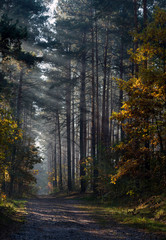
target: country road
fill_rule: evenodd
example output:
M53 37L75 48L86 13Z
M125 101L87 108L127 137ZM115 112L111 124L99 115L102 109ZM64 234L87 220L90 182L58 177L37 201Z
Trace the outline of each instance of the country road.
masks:
M80 201L74 199L66 198L44 197L39 198L30 200L27 205L27 214L25 223L23 224L17 232L11 234L8 238L4 238L3 240L63 240L67 239L74 240L102 240L106 239L115 240L154 240L159 238L149 234L127 227L117 224L114 222L111 223L109 222L107 227L98 225L93 218L91 214L86 211L79 208Z

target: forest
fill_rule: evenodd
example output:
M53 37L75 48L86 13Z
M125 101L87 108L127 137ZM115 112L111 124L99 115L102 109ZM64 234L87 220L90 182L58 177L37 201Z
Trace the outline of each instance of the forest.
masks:
M61 0L57 1L41 0L0 0L0 7L0 153L0 197L1 201L7 197L20 197L39 193L44 194L52 194L62 191L70 192L74 191L84 193L89 191L102 198L120 198L125 196L137 198L165 194L166 185L166 21L165 0Z

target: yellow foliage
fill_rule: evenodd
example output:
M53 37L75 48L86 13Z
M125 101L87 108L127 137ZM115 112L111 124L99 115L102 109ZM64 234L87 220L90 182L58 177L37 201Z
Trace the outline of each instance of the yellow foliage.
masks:
M10 180L9 171L8 173L7 167L4 172L5 180L5 182L9 182Z
M4 193L1 193L0 196L0 201L5 201L7 197Z
M134 53L132 48L129 51L132 60L139 65L138 77L131 77L128 82L121 79L117 79L120 88L128 94L128 99L123 103L120 113L113 112L111 119L112 118L118 121L122 126L127 138L126 142L120 143L114 149L122 152L122 156L118 166L117 173L111 177L111 183L115 184L118 179L122 176L128 174L134 175L136 170L147 158L151 159L153 151L153 158L162 158L162 152L163 144L165 141L165 133L166 129L165 125L166 119L165 105L166 99L166 71L164 62L166 41L166 30L165 26L166 18L166 11L157 9L155 16L154 21L148 25L146 29L141 33L136 35L136 39L142 41L142 43ZM148 141L149 148L146 146Z
M16 140L18 140L22 138L22 133L17 124L12 118L12 116L8 110L5 110L9 108L8 104L4 101L1 101L0 104L0 167L3 174L4 172L4 174L6 181L9 181L9 177L8 172L7 170L10 164L7 160L6 162L7 153L8 155L12 153L12 147L11 149L12 144L14 144Z

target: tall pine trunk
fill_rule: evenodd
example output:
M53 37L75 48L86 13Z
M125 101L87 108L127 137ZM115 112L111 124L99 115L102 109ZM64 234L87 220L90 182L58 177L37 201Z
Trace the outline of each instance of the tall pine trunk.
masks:
M102 106L102 131L101 135L102 139L102 144L105 144L106 138L106 133L107 135L106 130L106 87L107 73L107 69L108 53L108 29L106 29L106 35L104 51L104 72L103 85L103 89Z
M123 79L124 69L124 62L123 64L124 60L124 44L122 36L121 39L121 50L120 65L120 79ZM123 104L123 91L124 90L120 89L119 105L119 109L120 111ZM123 141L124 139L124 132L122 128L122 124L120 127L120 137L121 139L119 140Z
M19 127L21 127L21 115L22 99L22 94L23 78L24 71L25 70L21 69L19 79L18 92L17 97L16 114L16 118L18 126ZM15 174L16 155L17 150L16 143L17 145L17 140L15 140L15 144L14 142L13 147L11 159L11 163L10 178L9 194L10 198L13 194L13 192L15 177L16 177Z
M110 98L110 116L112 116L113 110L113 86L112 75L109 77L111 77L110 82L110 87L111 91L110 96L111 100ZM113 146L113 121L111 117L110 122L110 128L109 135L110 137L109 136L110 140L110 146Z
M138 31L138 0L134 0L134 27L136 34ZM139 72L138 65L136 62L135 64L133 63L134 64L134 68L133 75L135 74L136 78L138 75L138 70ZM138 48L138 41L135 41L134 44L134 52L135 50L135 53Z
M95 47L96 53L95 57L96 63L96 70L95 74L96 76L96 131L97 139L96 137L97 145L97 165L99 161L99 152L100 136L100 123L99 106L99 67L98 50L98 31L97 18L95 21Z
M92 125L91 132L91 154L93 161L93 166L94 170L93 175L94 175L93 180L93 192L96 193L97 193L97 179L98 175L97 166L97 161L95 153L95 146L96 142L95 135L96 131L95 116L95 91L96 93L95 84L95 57L94 40L94 32L93 15L93 8L92 11L92 26L91 30L92 46L92 79L92 83L91 104L91 111L92 115L91 120L91 127Z
M145 27L147 23L147 0L143 0L143 13L144 27Z
M81 70L81 81L80 100L80 168L81 186L81 192L85 192L86 190L86 184L85 177L86 173L85 171L86 163L85 165L86 149L86 112L85 93L85 89L86 71L86 33L83 33L82 48L81 65L82 69Z
M62 151L61 136L61 130L59 117L59 113L58 109L56 114L57 120L58 137L59 153L59 187L61 191L63 189L62 174Z
M66 114L67 130L67 158L68 174L68 190L71 191L72 189L71 171L71 88L70 83L71 79L69 79L69 84L67 85L66 94ZM69 68L69 76L67 76L71 78L71 75L70 70Z
M75 151L75 109L74 104L75 106L74 97L74 90L73 90L72 105L72 178L73 188L75 185L75 166L76 168L75 163L75 154L76 156Z
M109 115L110 111L110 73L111 69L109 67L108 71L107 82L106 98L106 144L107 148L110 147L110 130L109 121L110 113Z
M56 130L55 128L55 133L54 140L55 138L54 142L55 140L54 147L54 152L53 157L54 165L53 163L54 171L54 178L53 185L54 189L57 188L57 152L56 148L57 150L56 136Z

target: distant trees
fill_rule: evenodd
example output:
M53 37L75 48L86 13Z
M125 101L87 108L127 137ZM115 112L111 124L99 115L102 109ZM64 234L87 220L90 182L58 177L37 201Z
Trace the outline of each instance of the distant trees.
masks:
M74 186L73 178L70 173L74 174L79 171L81 177L80 186L82 193L88 188L93 189L95 193L99 193L103 194L115 188L110 182L111 176L117 176L115 166L119 164L123 170L123 163L122 159L126 154L120 151L121 142L126 141L128 133L125 127L128 124L132 124L130 120L126 120L125 117L118 123L119 117L121 113L121 108L124 107L124 101L130 101L130 76L132 75L134 79L139 79L140 74L144 75L140 62L134 60L133 62L129 61L130 55L128 49L133 48L132 56L136 58L142 51L138 52L139 46L146 45L144 41L145 32L138 34L148 23L148 21L151 17L155 4L160 5L160 1L156 2L152 1L116 1L71 1L59 1L56 13L56 29L54 46L57 50L56 54L59 56L59 64L56 59L54 63L58 70L54 78L55 82L54 87L66 93L66 100L62 97L62 105L66 102L66 108L61 108L59 113L63 120L66 115L66 126L63 130L63 140L66 135L68 152L64 153L68 162L68 191ZM123 86L119 89L115 79L116 78L124 79L126 81L119 81ZM120 111L119 115L110 119L111 113ZM79 157L80 169L74 170ZM147 148L147 141L144 142L145 148ZM66 150L61 145L63 153ZM66 65L70 61L70 68ZM71 154L76 160L71 159ZM73 99L70 94L72 92ZM64 178L62 181L64 186ZM143 12L139 10L142 8Z
M118 98L122 98L122 94L119 96L118 90L113 79L117 68L122 77L125 72L125 67L121 65L128 57L127 53L121 51L132 41L127 29L125 33L126 23L116 31L117 18L121 16L123 22L123 16L126 6L122 8L122 13L118 10L117 5L111 10L115 15L112 20L110 16L105 17L98 15L99 11L96 9L93 1L76 1L59 1L57 9L55 26L56 32L54 36L51 32L52 41L48 41L49 53L54 54L59 58L51 61L52 66L57 68L56 72L47 76L52 81L52 89L54 89L54 99L60 98L58 92L61 92L61 106L59 113L63 120L66 115L66 127L62 131L67 133L62 133L67 140L67 148L68 170L68 189L71 190L71 185L74 186L72 179L75 179L74 174L79 171L81 179L80 184L83 193L87 187L97 189L98 168L102 169L106 167L106 157L110 142L116 143L115 136L119 140L120 131L116 123L116 133L109 119L110 115L114 108L119 109ZM78 163L78 154L79 156L80 169L76 170L74 164ZM91 169L91 177L87 176L86 169ZM72 92L74 104L72 113L71 108L72 99L71 94ZM118 40L118 32L124 37ZM116 89L115 98L113 97L114 89ZM85 181L90 178L90 184ZM71 162L71 154L77 161L73 158ZM128 18L127 24L130 23L130 19ZM119 49L115 44L120 44ZM74 154L74 151L78 151L79 146L79 152ZM66 103L66 109L62 106ZM120 66L118 60L122 62ZM56 108L56 99L54 107ZM113 105L117 102L117 106ZM65 92L66 98L63 95ZM73 177L71 179L71 172ZM76 137L73 137L75 133Z

